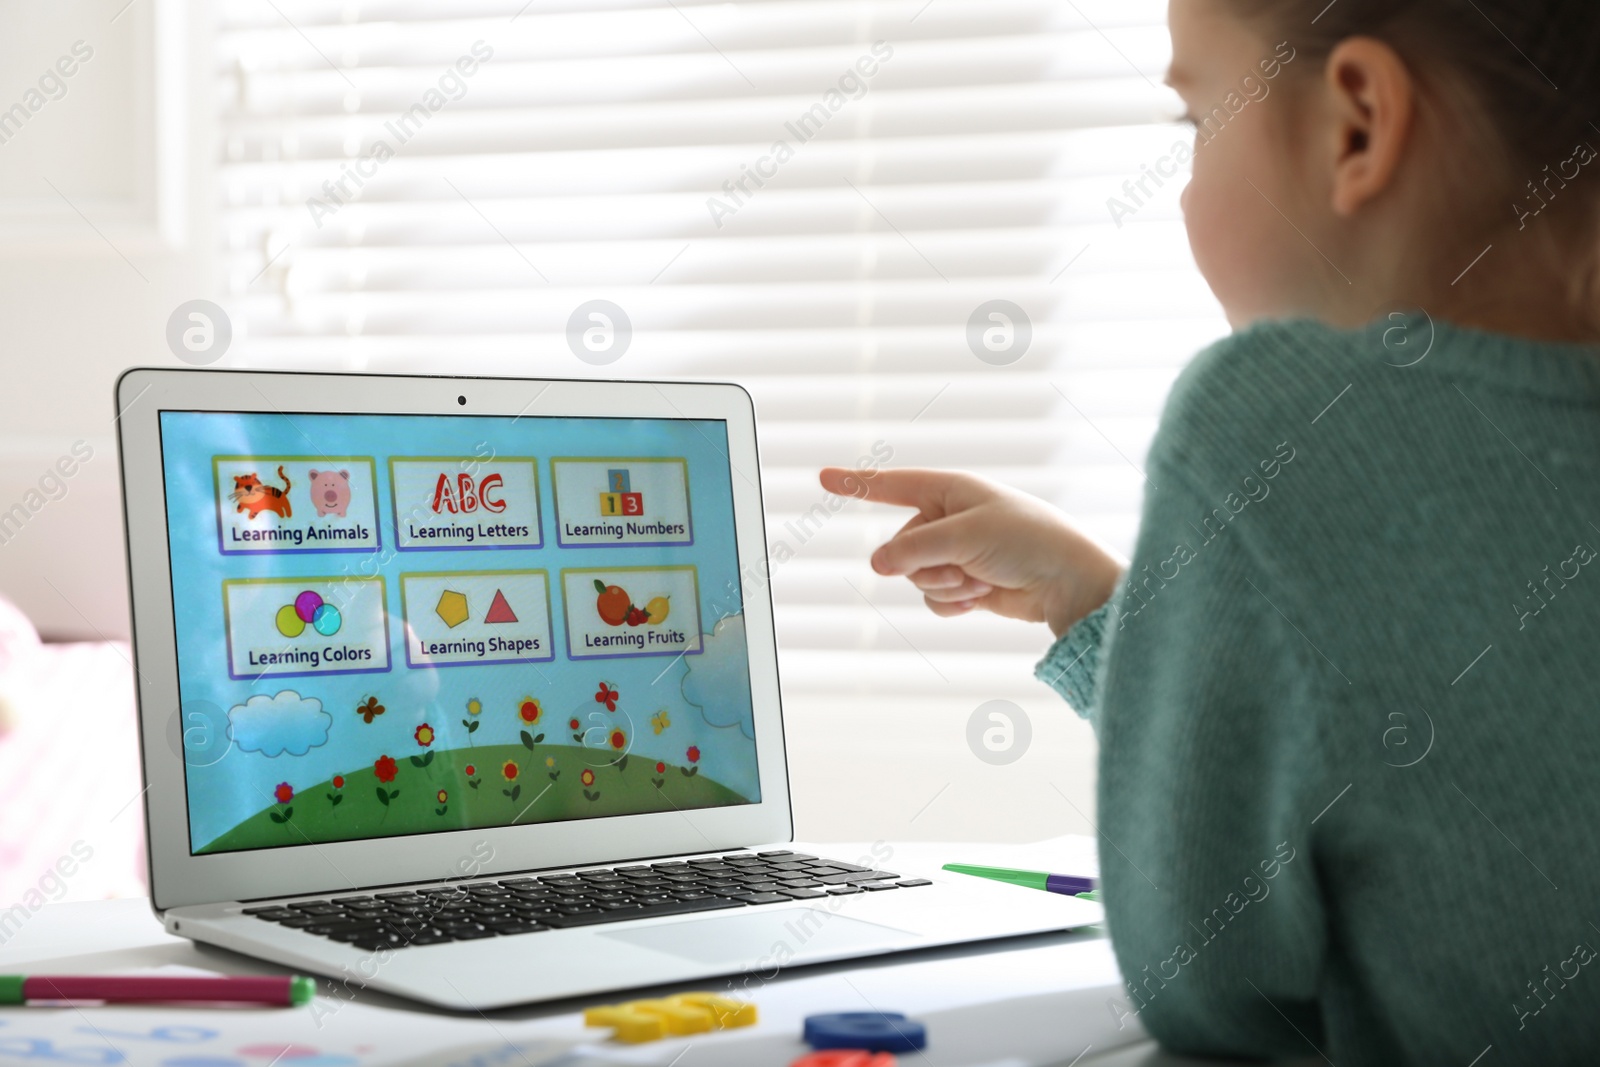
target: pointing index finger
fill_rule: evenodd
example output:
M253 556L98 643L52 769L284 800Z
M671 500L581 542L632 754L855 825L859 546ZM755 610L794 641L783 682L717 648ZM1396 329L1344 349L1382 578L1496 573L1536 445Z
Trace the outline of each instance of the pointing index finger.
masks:
M823 487L830 492L889 505L911 507L930 517L938 517L961 508L960 500L961 490L967 485L964 476L948 471L914 468L867 470L854 470L843 468L824 468L819 476Z

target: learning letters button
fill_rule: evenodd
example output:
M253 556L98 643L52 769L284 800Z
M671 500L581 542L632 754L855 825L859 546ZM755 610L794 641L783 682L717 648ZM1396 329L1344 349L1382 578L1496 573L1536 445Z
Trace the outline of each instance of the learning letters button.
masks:
M398 547L403 551L436 550L535 548L542 546L537 460L525 457L408 457L389 460Z

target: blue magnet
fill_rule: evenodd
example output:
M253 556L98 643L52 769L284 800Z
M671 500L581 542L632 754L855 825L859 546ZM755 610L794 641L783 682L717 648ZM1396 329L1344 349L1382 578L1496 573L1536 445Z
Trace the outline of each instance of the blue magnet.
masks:
M803 1040L815 1049L860 1049L885 1052L903 1052L923 1049L927 1042L925 1026L899 1013L881 1012L856 1012L808 1016L804 1021Z

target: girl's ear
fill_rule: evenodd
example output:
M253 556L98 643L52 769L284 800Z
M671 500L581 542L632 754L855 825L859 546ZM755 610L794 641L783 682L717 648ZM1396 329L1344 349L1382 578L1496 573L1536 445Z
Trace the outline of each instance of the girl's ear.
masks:
M1338 215L1350 217L1391 186L1411 138L1416 104L1414 79L1402 58L1390 45L1372 38L1356 37L1341 42L1330 55L1325 70L1332 107L1334 144L1332 183L1332 208Z

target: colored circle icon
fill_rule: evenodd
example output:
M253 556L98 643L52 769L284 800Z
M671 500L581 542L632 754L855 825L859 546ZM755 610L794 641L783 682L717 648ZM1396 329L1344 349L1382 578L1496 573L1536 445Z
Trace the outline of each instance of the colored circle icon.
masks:
M284 636L291 639L298 637L305 630L305 623L293 604L281 607L276 616L276 625L279 632Z
M299 594L292 604L285 605L278 610L275 619L276 628L285 637L291 639L299 637L305 630L308 624L321 636L330 637L338 633L342 627L342 614L336 606L328 603L315 591L307 590Z
M315 614L324 604L323 598L316 592L308 590L299 594L294 603L295 610L299 618L305 623L313 623Z
M331 637L339 631L342 625L342 615L336 607L330 604L323 603L314 611L312 619L312 626L322 636Z

